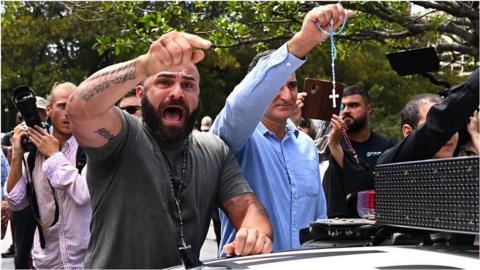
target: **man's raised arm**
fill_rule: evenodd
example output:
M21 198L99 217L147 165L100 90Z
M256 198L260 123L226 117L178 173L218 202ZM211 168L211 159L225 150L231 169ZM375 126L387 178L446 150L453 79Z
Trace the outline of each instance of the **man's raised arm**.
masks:
M101 147L118 134L122 126L120 115L114 108L114 104L119 100L131 89L150 76L167 69L170 65L196 63L202 60L204 56L203 51L194 48L206 49L210 47L210 42L199 37L186 33L170 32L163 35L151 44L148 52L132 60L107 67L95 73L79 85L77 89L70 97L67 108L73 131L75 137L81 145L91 147Z

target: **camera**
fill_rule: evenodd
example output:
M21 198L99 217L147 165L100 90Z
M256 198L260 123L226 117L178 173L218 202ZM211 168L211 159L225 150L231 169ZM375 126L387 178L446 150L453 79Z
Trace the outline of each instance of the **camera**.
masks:
M22 115L27 126L32 127L36 125L43 127L41 120L38 114L36 103L36 98L34 92L29 87L25 85L17 86L13 91L12 101L15 107L19 110ZM21 140L21 144L24 151L28 152L32 151L36 149L35 145L31 142L27 136L23 136Z

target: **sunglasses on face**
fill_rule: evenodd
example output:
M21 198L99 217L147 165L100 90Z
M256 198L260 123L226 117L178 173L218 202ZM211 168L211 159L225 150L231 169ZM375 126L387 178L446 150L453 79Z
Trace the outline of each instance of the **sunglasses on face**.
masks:
M121 109L126 111L130 114L134 114L139 110L142 108L139 106L127 106L125 107L120 107Z

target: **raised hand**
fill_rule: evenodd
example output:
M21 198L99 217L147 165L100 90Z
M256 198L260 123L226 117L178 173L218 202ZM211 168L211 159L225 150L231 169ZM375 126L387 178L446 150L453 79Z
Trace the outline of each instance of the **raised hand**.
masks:
M237 233L234 241L224 246L224 252L228 254L234 254L238 256L243 256L257 254L261 254L270 253L272 250L272 242L270 238L266 235L262 233L257 229L249 228L240 228Z
M28 130L29 137L32 142L42 154L48 158L55 153L60 151L60 144L58 140L54 136L50 134L44 129L36 125L34 128L29 127Z
M296 104L296 108L293 112L290 118L295 125L297 126L299 125L302 111L302 107L304 106L304 101L307 94L306 92L302 92L297 94Z
M470 117L469 120L467 127L467 130L471 137L472 142L476 149L478 154L480 151L480 129L479 131L480 125L480 121L479 112L478 110L474 112L473 116Z
M342 118L337 115L333 114L330 122L332 126L332 128L329 135L328 144L329 146L334 145L339 145L340 141L342 137L342 128L347 129L347 127L345 123Z
M317 28L317 23L322 26L322 28L328 31L330 30L330 22L333 21L334 30L342 23L346 16L349 17L353 15L353 11L349 10L346 12L341 4L331 4L323 6L317 6L308 12L305 17L300 32L296 33L292 39L288 42L289 52L299 57L303 57L315 46L319 43L326 40L328 36Z
M207 49L211 47L211 42L195 35L173 31L162 36L151 44L148 52L137 59L144 65L146 72L146 77L150 76L166 69L168 66L182 64L195 64L201 61L204 57L204 53L201 49Z

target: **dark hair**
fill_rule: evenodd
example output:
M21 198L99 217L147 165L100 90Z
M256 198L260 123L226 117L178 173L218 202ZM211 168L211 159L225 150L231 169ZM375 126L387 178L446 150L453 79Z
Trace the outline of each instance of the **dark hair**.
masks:
M361 87L357 85L350 85L352 86L347 86L343 91L343 96L359 95L363 98L367 105L371 103L371 100L367 90L365 90Z
M136 97L136 88L131 89L129 92L128 92L125 94L123 98L132 97Z
M437 95L433 94L422 94L414 97L405 105L401 112L401 128L405 124L410 125L413 129L417 128L420 116L419 113L419 106L422 104L428 104L426 103L437 104L443 101L441 97Z
M260 58L261 58L268 55L272 54L275 50L266 50L266 51L259 53L254 57L248 67L248 72L250 72L257 64Z

